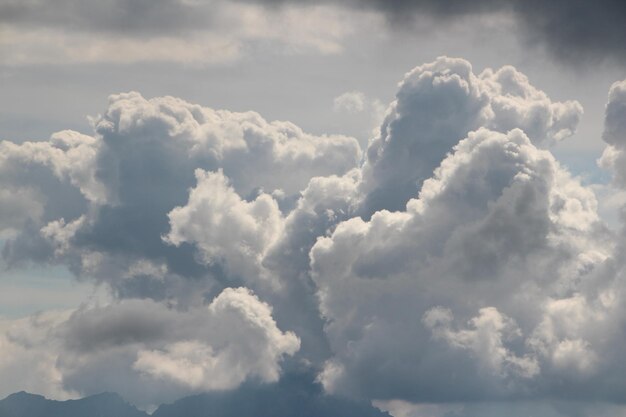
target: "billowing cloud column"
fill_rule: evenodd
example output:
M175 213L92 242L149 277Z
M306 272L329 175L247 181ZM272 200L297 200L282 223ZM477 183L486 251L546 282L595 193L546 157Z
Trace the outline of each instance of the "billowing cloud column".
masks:
M516 128L524 130L534 144L541 146L566 138L574 132L583 109L576 101L552 102L545 93L532 86L525 75L508 66L495 71L489 69L477 75L473 73L470 63L462 59L440 57L436 61L416 67L406 75L380 129L379 135L372 140L366 154L366 160L363 170L363 188L367 195L363 212L368 216L379 209L401 210L410 198L416 196L423 181L429 178L451 148L471 131L484 127L503 132Z
M328 390L386 399L400 398L418 401L452 401L517 397L538 388L553 391L563 382L558 378L566 374L578 381L600 370L598 361L605 346L595 336L612 304L608 300L591 293L588 299L577 295L598 280L594 272L611 253L610 236L597 217L595 196L563 170L549 152L536 148L522 131L516 129L506 134L480 129L461 141L435 172L434 177L424 182L419 198L410 200L404 212L378 211L367 221L356 218L340 223L330 237L320 238L310 252L314 279L318 286L321 312L327 321L326 329L334 355L320 377ZM570 308L584 311L571 325L557 325ZM600 320L594 327L590 316ZM579 363L576 369L566 364Z

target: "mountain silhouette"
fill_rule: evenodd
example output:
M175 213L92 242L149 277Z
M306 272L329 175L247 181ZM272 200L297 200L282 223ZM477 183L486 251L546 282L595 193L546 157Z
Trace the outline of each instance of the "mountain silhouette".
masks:
M103 393L76 400L58 401L47 399L44 396L20 392L11 395L0 401L0 417L148 417L148 415L129 404L120 396L114 393Z
M235 391L213 392L187 397L170 404L161 406L153 413L152 417L390 417L389 413L383 412L366 402L358 402L341 397L326 395L319 384L314 382L309 374L290 374L284 375L278 383L265 385L245 384Z
M181 399L171 404L162 405L155 410L151 417L391 417L387 413L379 410L366 402L359 402L344 398L325 394L320 386L305 375L292 375L283 377L279 383L266 385L246 384L235 390L200 394ZM59 401L51 400L39 395L20 392L10 395L0 402L0 417L150 417L150 415L127 403L120 395L113 393L104 393L77 400Z

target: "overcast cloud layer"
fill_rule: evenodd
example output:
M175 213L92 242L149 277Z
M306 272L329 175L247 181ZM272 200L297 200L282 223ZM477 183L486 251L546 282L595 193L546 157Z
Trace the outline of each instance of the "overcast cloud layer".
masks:
M364 7L379 11L386 15L392 25L410 23L413 17L429 16L440 22L445 22L473 15L503 13L512 15L520 25L521 35L528 44L538 43L545 44L552 55L569 63L590 60L601 60L607 58L623 61L626 57L622 46L626 38L626 29L622 23L626 17L626 6L621 0L579 1L558 0L554 1L530 0L477 0L469 2L461 0L351 0L342 2L330 0L307 0L304 4L335 4L359 9ZM243 0L253 3L262 3L272 6L288 4L298 4L303 2L288 0Z
M621 0L602 0L598 1L482 0L469 2L462 0L354 0L344 1L322 0L295 1L291 0L194 0L160 0L156 1L110 0L98 2L83 2L72 0L5 0L0 5L0 29L4 33L0 48L7 65L24 65L71 62L90 63L106 62L127 63L141 61L171 61L194 65L212 65L228 63L241 58L251 48L263 48L264 43L276 44L279 50L289 53L315 52L323 54L335 54L342 50L343 40L353 32L356 26L371 27L373 22L386 19L390 28L417 30L429 19L440 25L477 15L512 17L521 40L527 45L543 44L553 57L568 63L608 60L623 62L626 57L623 46L626 36L623 22L626 17L626 7Z
M6 267L64 265L79 279L104 286L113 297L106 304L88 303L70 311L49 311L0 324L0 395L24 389L61 399L114 390L143 408L198 392L235 390L242 384L274 384L297 368L313 374L325 392L373 402L398 417L494 415L534 410L543 415L616 415L626 397L626 372L622 355L625 336L624 236L602 222L595 193L558 162L549 149L574 134L584 109L577 101L553 101L512 66L478 71L463 59L442 57L406 72L375 136L363 151L355 138L338 135L311 135L290 122L268 121L255 112L240 113L203 107L172 97L146 98L136 92L112 95L102 114L92 119L93 132L60 131L40 142L0 142L0 235L5 240L1 256ZM626 80L610 88L603 137L608 146L599 163L613 173L615 187L626 187L625 157L626 141ZM365 100L354 92L335 102L339 108L351 111ZM578 407L571 399L597 405Z

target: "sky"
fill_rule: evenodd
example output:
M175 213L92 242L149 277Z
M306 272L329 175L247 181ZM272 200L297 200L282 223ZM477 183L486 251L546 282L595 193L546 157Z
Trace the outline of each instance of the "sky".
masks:
M144 410L196 393L235 393L252 385L290 387L285 381L304 372L314 381L309 389L369 403L396 417L543 416L626 416L626 370L622 356L626 325L623 207L626 201L626 8L621 1L295 0L47 0L0 0L0 397L23 390L65 400L112 390Z

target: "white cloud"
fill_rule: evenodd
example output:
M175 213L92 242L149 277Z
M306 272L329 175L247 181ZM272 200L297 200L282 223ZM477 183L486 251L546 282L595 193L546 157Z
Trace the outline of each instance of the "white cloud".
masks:
M293 355L300 348L300 340L291 332L282 332L273 320L271 307L245 288L223 290L208 306L197 306L186 311L176 311L160 303L146 300L131 300L116 302L106 306L84 306L74 311L55 313L51 312L23 319L2 322L0 338L0 369L7 383L0 385L3 395L11 393L17 386L57 398L62 398L122 389L126 398L143 406L175 399L187 393L234 388L249 378L257 378L266 382L276 381L280 375L280 365L284 356Z
M456 331L451 327L453 319L451 310L436 307L426 311L422 319L423 323L432 330L434 338L443 340L452 346L471 351L485 370L503 376L510 372L528 378L536 376L539 372L539 367L536 359L530 356L519 357L506 348L505 339L518 338L522 336L519 328L511 318L504 316L494 307L487 307L479 309L479 315L469 320L470 328Z
M163 350L140 351L133 367L139 371L157 378L171 379L182 385L197 390L232 389L236 387L249 377L258 377L265 382L274 382L278 380L280 373L279 363L283 355L293 355L300 347L300 340L291 332L283 333L277 327L271 315L271 309L267 304L260 302L248 289L226 289L208 306L209 314L206 325L210 339L208 344L196 340L180 341L165 346Z
M261 194L252 202L243 201L229 184L221 169L215 174L196 169L197 186L190 191L189 200L185 206L175 208L168 214L171 230L164 238L166 242L177 246L184 242L193 243L198 247L204 260L208 263L224 261L226 267L234 274L254 281L260 277L268 280L272 279L263 270L261 263L270 246L278 239L283 227L283 219L277 203L272 197L266 194Z
M64 389L62 382L62 375L56 367L56 362L59 345L58 341L49 340L47 336L51 330L69 317L70 312L58 311L49 311L26 318L14 320L0 319L0 373L4 376L0 381L0 392L2 397L15 392L17 388L31 392L37 392L54 398L65 399L76 397L79 393Z
M486 127L504 132L514 128L520 128L530 137L534 144L541 146L547 146L572 136L575 131L583 112L582 106L576 101L552 102L546 93L536 88L531 84L526 76L511 66L505 66L496 71L488 69L482 72L479 76L483 88L490 97L490 109L493 114Z
M379 133L371 142L366 154L366 160L363 170L363 189L368 195L365 211L368 215L379 209L401 210L408 199L417 195L423 181L429 178L448 152L471 131L484 127L505 133L514 128L522 128L534 144L543 147L572 135L575 130L582 112L582 107L576 101L552 102L545 93L533 87L525 76L509 65L496 71L488 69L477 75L473 71L471 64L463 59L440 57L436 61L416 67L404 76L395 99L388 109Z
M60 180L69 182L75 187L79 189L88 200L96 202L103 201L106 197L103 185L97 180L94 168L99 147L99 141L93 137L81 134L75 131L65 130L52 135L49 141L39 142L25 142L21 144L17 144L7 141L0 142L0 167L4 172L5 177L16 176L18 170L28 165L38 165L49 169L50 173Z
M363 92L355 91L351 91L342 94L334 98L333 103L333 108L336 112L340 112L344 111L350 113L357 113L361 112L365 109L366 105L366 98Z
M602 269L603 262L611 253L610 237L595 213L596 197L565 172L547 151L537 149L519 129L503 134L481 129L459 143L422 188L419 199L410 200L404 212L375 212L368 222L356 217L339 224L330 237L321 237L311 251L313 277L317 285L321 312L327 321L326 330L334 354L321 377L327 389L382 399L394 396L395 384L385 388L362 381L396 381L403 385L404 399L419 400L425 391L434 391L451 401L463 398L500 398L527 388L526 381L542 377L550 390L550 379L542 373L544 366L563 366L573 354L589 352L601 347L588 334L590 323L570 333L549 332L563 351L547 360L532 347L533 330L543 328L543 319L533 307L544 303L550 295L564 298L602 281L592 272ZM450 314L433 308L439 305L452 308L470 325L455 331ZM598 364L594 359L572 373L582 377ZM435 341L447 343L451 350L442 351ZM425 328L417 322L424 316Z
M61 396L115 389L143 404L209 389L230 389L247 380L277 381L282 357L293 355L320 371L318 377L326 390L384 402L394 400L409 404L565 397L574 390L594 400L614 400L620 396L624 372L619 348L626 339L622 326L624 290L623 242L602 224L594 192L568 173L546 148L573 133L582 111L577 102L553 102L511 66L475 74L467 60L443 58L416 68L406 75L377 135L371 142L363 166L357 140L339 135L310 135L290 122L268 122L255 112L238 113L202 107L171 97L147 99L134 92L111 96L107 110L93 121L93 137L65 131L44 142L2 143L0 166L3 187L19 197L0 221L9 237L2 254L7 262L16 259L68 266L75 274L107 283L117 301L105 307L85 307L34 329L35 339L4 336L2 350L27 352L23 358L46 368L46 389L30 380L24 384ZM606 134L616 161L621 157L618 119L608 109ZM619 108L621 84L615 84L608 108ZM440 409L422 408L420 412L443 414ZM449 412L472 412L469 405ZM238 288L243 283L261 297Z
M313 176L341 175L357 167L361 156L359 145L354 138L336 135L313 136L289 122L268 122L255 112L238 113L207 108L170 97L146 99L136 92L111 96L106 111L92 120L95 130L93 137L69 131L55 133L49 141L17 143L3 141L0 167L4 188L22 199L11 198L2 214L3 233L10 238L3 255L8 264L31 260L65 263L75 273L107 282L121 295L148 291L165 296L172 291L184 298L183 277L191 273L198 275L224 274L212 266L225 266L232 282L240 282L241 278L260 281L258 275L262 258L281 230L283 216L272 198L263 192L273 193L287 211ZM215 206L217 219L222 211L230 210L229 202L238 201L244 217L225 217L244 221L238 229L249 239L226 250L214 241L211 249L206 237L221 238L228 232L225 222L217 235L210 230L184 229L180 221L170 242L179 244L185 241L195 243L209 265L199 265L194 258L195 250L189 245L174 247L161 240L169 231L168 213L187 204L196 169L220 173L229 185L224 192L225 201ZM137 274L132 271L139 261L161 266L157 274ZM198 188L195 194L200 205L204 200ZM267 224L257 227L255 222L266 218ZM203 213L197 213L192 220L202 220ZM172 213L191 213L190 208ZM250 205L245 199L257 201Z
M261 188L271 191L279 189L291 194L304 188L311 177L320 175L343 174L358 164L360 157L360 149L355 139L339 135L317 136L307 134L294 124L280 121L268 122L255 112L238 113L201 107L172 97L160 97L147 100L136 92L111 96L107 110L103 116L95 122L97 132L102 135L111 152L120 152L112 146L124 147L124 142L118 145L114 142L119 134L131 141L128 146L138 146L142 144L166 148L175 147L180 152L179 157L196 167L211 166L221 167L239 193L246 195L256 188ZM121 159L125 155L111 155ZM148 133L157 137L146 137Z

